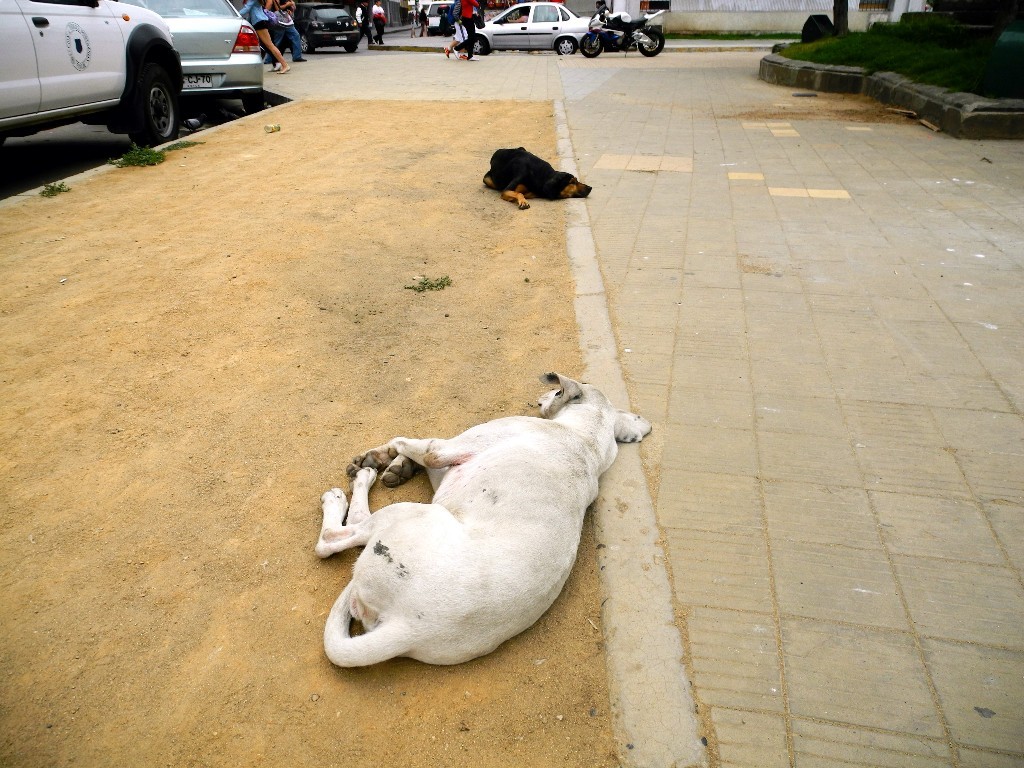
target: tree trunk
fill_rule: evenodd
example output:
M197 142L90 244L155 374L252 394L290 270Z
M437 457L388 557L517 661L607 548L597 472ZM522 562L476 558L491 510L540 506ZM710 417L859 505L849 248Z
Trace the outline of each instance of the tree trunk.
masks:
M849 32L848 9L848 0L833 0L833 6L834 16L833 23L835 30L835 36L845 36ZM1006 0L1009 1L1016 2L1016 0Z

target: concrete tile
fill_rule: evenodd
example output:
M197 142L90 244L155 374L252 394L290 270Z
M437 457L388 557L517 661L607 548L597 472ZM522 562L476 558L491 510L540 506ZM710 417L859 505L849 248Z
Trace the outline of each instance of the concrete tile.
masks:
M762 486L769 535L774 540L779 539L823 545L836 545L870 549L878 546L879 540L867 493L860 488L840 487L788 481L764 480Z
M712 719L716 731L721 768L789 768L790 762L786 735L785 722L781 716L748 711L712 708Z
M947 498L894 493L871 493L871 499L879 518L882 536L891 553L962 560L1001 566L1005 560L985 516L975 503L968 499Z
M666 438L666 453L675 457L680 465L694 471L736 475L754 476L757 469L753 431L749 430L694 425L674 427Z
M837 765L867 768L947 768L953 764L949 746L941 740L901 733L891 733L794 718L793 725L793 739L796 764L802 768L832 768Z
M621 360L627 380L631 384L637 383L667 386L671 378L671 365L672 357L668 354L645 353L624 356Z
M805 396L827 398L836 396L828 371L824 366L814 363L793 362L785 360L773 360L753 359L749 362L753 373L753 384L755 391L770 394L790 394L798 392Z
M830 437L842 442L848 442L847 432L842 413L835 398L805 397L795 394L770 393L772 394L755 394L755 415L758 430L766 432L811 434Z
M658 522L666 528L685 528L710 532L754 535L763 533L763 517L759 482L753 477L697 472L673 465L663 469L658 489Z
M1024 653L931 639L924 639L923 646L926 660L954 741L966 746L992 749L1024 754L1024 707Z
M842 621L871 626L902 630L910 630L907 622L888 560L880 544L871 549L861 549L796 541L773 535L771 539L774 577L780 611L784 614L830 621Z
M983 509L1002 548L1006 551L1012 565L1019 571L1024 571L1024 505L1018 505L1002 501L992 501L983 503Z
M861 485L861 475L856 459L845 437L804 433L784 433L759 431L757 441L761 472L764 478L772 480L785 480L814 483L821 482L836 485Z
M665 532L676 598L682 606L728 606L734 610L749 611L771 615L773 608L771 594L767 551L761 531L741 535L668 528Z
M1007 568L963 562L904 556L893 556L894 566L916 629L922 635L994 645L1024 650L1024 589L1015 575Z
M730 391L749 392L751 387L749 364L746 359L736 356L715 356L710 349L708 355L691 353L685 354L677 354L673 359L672 381L683 388L704 387L717 388Z
M765 177L763 173L747 172L730 172L727 174L730 181L763 181Z
M910 634L784 617L782 621L783 649L792 715L940 739L944 735L940 719L931 696L928 679Z
M715 707L783 711L782 682L774 621L770 615L696 607L688 614L687 621L694 684L700 689L703 703Z
M750 393L725 390L714 390L706 388L676 387L671 391L668 414L669 422L692 426L723 427L733 429L753 429L754 421L753 406Z
M959 753L960 757L959 768L1020 768L1024 763L1024 754L1003 754L987 751L960 748Z

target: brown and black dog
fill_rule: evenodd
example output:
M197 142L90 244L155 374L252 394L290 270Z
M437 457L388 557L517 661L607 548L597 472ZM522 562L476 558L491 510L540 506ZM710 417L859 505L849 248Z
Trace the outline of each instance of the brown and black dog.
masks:
M520 147L513 149L500 149L495 151L490 162L490 169L483 179L483 183L489 188L501 191L501 198L517 204L520 209L524 210L530 207L527 200L538 196L552 200L587 197L593 188L582 183L572 174L555 170L549 163Z

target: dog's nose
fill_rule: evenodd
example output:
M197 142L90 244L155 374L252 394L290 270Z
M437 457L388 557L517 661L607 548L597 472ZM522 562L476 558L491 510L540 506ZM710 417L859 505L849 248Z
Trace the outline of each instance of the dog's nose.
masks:
M585 198L591 193L592 187L581 183L580 182L578 196Z

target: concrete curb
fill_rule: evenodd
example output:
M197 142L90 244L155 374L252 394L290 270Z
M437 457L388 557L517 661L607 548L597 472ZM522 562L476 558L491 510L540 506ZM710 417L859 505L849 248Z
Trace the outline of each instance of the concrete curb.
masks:
M758 78L772 84L828 92L865 94L882 103L913 111L920 118L932 124L951 136L966 139L1024 139L1024 100L988 99L974 94L953 92L939 87L922 85L896 73L882 72L868 75L864 68L821 64L788 59L777 54L771 54L761 59Z
M672 606L672 594L666 569L664 553L658 541L659 531L638 450L631 446L622 447L613 466L604 474L594 510L599 551L598 560L605 599L602 614L614 732L622 765L632 768L694 768L707 765L707 756L700 741L694 703L683 661L683 650ZM629 400L619 361L586 205L583 200L570 200L567 227L567 248L576 286L575 307L585 365L584 379L598 386L612 402L625 407ZM575 157L563 103L554 102L560 168L576 174Z

